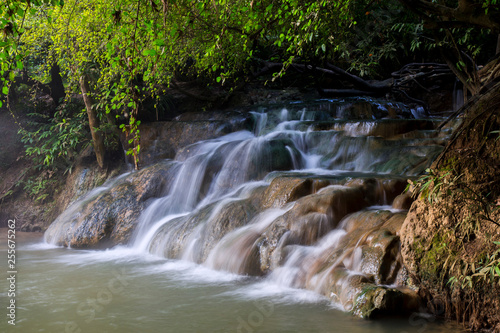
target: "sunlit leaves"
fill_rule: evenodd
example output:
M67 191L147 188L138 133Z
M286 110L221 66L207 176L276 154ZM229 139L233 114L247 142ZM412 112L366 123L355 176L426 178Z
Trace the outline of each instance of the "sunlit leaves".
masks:
M99 99L99 109L124 111L130 100L140 101L146 96L156 95L158 85L167 84L173 73L183 71L192 76L202 75L215 84L232 84L252 70L256 60L271 60L289 64L299 56L303 62L313 58L327 59L349 36L354 21L352 13L352 1L307 1L287 0L279 2L274 1L180 0L174 3L165 2L163 11L148 2L133 0L108 1L102 0L87 1L69 0L62 5L62 1L32 1L17 1L19 14L29 13L24 23L26 31L21 37L19 43L7 41L0 43L0 57L7 57L6 48L11 52L15 45L21 45L24 53L30 55L29 59L40 59L44 57L46 61L36 63L37 67L30 65L30 70L37 69L39 78L46 77L51 64L57 61L68 80L69 90L76 89L79 75L84 72L91 74L94 84L92 88ZM19 69L26 65L24 56L11 64ZM22 18L16 13L13 21L17 30ZM130 89L138 78L142 80L140 89Z

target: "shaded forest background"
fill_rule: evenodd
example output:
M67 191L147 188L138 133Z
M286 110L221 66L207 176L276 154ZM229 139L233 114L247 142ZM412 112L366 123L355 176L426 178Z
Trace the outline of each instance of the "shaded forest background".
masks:
M500 71L500 3L496 0L396 0L286 1L166 0L67 0L3 0L0 9L0 87L0 128L5 135L0 148L0 168L3 178L0 189L0 216L8 211L24 211L33 220L52 221L64 205L64 184L78 165L93 165L95 186L120 171L116 168L125 158L120 138L128 140L128 152L136 169L141 167L140 152L141 123L169 120L188 110L221 110L279 100L299 100L325 97L372 96L398 100L421 107L428 115L451 109L441 101L455 89L463 90L462 108L451 116L456 117L465 112L463 125L443 155L430 172L414 184L417 201L410 212L403 242L405 262L421 288L421 296L432 306L438 298L451 306L434 312L468 324L473 329L498 327L500 302L491 290L497 290L500 277L500 252L498 248L498 209L500 202L498 135L500 128L498 99ZM31 222L25 225L26 230L43 230L47 224ZM448 221L445 216L453 216L453 221L428 227L430 221ZM477 295L491 295L483 299Z
M211 1L124 0L116 1L40 1L6 1L0 12L0 27L3 33L0 50L2 89L2 103L16 117L16 102L29 104L31 126L23 126L21 132L27 155L33 157L42 168L68 168L81 147L91 142L99 165L104 168L110 152L119 150L117 138L121 130L131 135L132 145L128 152L134 159L138 168L140 122L166 120L174 116L166 89L172 88L203 103L205 109L227 107L235 95L253 83L269 88L296 86L303 90L312 89L322 96L373 95L393 97L427 107L427 103L410 91L416 88L431 92L436 82L456 85L457 79L470 97L482 93L494 82L500 68L495 56L498 52L500 10L496 0L478 1L467 0L430 2L422 0L354 1ZM86 111L72 105L75 93L82 96Z

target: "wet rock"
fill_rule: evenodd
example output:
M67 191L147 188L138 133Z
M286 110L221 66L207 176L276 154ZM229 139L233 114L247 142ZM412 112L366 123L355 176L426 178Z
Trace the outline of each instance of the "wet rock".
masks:
M255 243L253 246L259 250L260 258L260 268L262 272L268 272L275 269L282 264L284 257L281 253L285 246L291 244L295 244L297 240L291 239L291 237L288 225L283 216L280 216L267 228Z
M33 223L27 222L21 226L20 230L24 232L41 232L43 229L43 225L40 223Z
M264 208L282 208L285 204L296 200L311 193L312 189L312 180L310 179L295 178L289 177L277 177L272 180L270 185L267 188L264 194L263 205Z
M368 136L384 138L385 139L402 138L407 133L414 133L410 136L415 138L419 136L426 138L424 134L416 134L422 131L428 131L433 129L437 125L435 122L428 120L393 119L357 121L339 121L318 123L314 125L316 130L327 130L342 131L344 135L352 137Z
M190 238L197 228L201 228L204 222L208 220L216 207L216 204L212 204L190 214L174 218L166 223L157 230L149 246L149 252L166 258L177 259L181 259L189 244Z
M371 319L378 317L408 314L418 310L420 303L420 299L414 291L404 287L394 288L379 286L371 284L367 284L363 286L363 291L357 295L356 300L351 312L359 317Z
M304 245L312 245L316 243L321 237L331 230L332 223L329 216L327 214L319 213L310 213L306 215L299 218L293 223L290 226L290 230L291 232L290 237L293 237L293 239L297 240L297 244Z
M289 148L294 146L289 139L267 139L260 137L255 140L250 140L242 142L227 156L216 181L216 185L219 190L225 190L235 188L236 186L248 181L261 179L270 172L274 170L289 170L293 168L293 162Z
M207 221L200 230L198 239L197 240L199 248L194 256L193 261L200 263L204 262L207 258L209 253L224 236L233 230L247 224L257 213L257 209L249 199L229 203L216 212L212 214L212 218Z
M260 260L258 248L254 245L259 238L261 233L258 230L250 229L243 233L237 233L233 235L227 235L231 237L217 244L217 245L210 254L206 263L211 268L241 275L260 276L264 275L264 273L260 267Z
M332 185L322 189L316 193L307 196L299 199L293 209L287 214L287 218L290 224L299 217L314 212L316 212L328 215L332 224L330 228L334 228L343 217L349 213L360 209L370 204L368 200L370 193L366 193L362 187L353 187L337 185Z
M351 103L338 108L337 115L338 118L351 119L366 119L381 118L385 115L378 113L376 118L374 111L378 111L378 108L374 107L370 103L362 101Z
M57 245L70 246L75 248L104 247L127 243L137 223L138 218L148 199L163 194L168 187L168 182L171 177L170 171L177 166L173 163L160 163L132 174L125 178L119 184L94 195L76 202L53 222L47 230L45 236L47 241Z
M356 212L347 216L342 220L341 227L348 233L374 229L382 225L393 216L393 213L385 210L378 210L374 211L362 211Z
M264 231L254 246L259 247L261 267L263 271L273 270L283 257L281 252L285 246L292 244L310 245L314 243L322 237L329 231L336 227L342 218L348 214L358 210L371 204L367 198L369 195L362 186L348 186L332 185L322 189L316 193L308 195L297 200L294 204L293 208L282 216L278 218L268 227ZM286 239L281 238L286 234Z
M139 126L140 134L140 138L139 142L140 146L139 161L142 166L149 165L162 159L173 158L181 148L202 140L206 140L222 136L231 132L239 130L245 130L249 127L245 120L239 118L235 121L229 120L206 120L189 122L181 121L159 122L147 124L142 124ZM121 141L125 150L130 148L129 140L134 139L129 135L122 134ZM129 158L131 163L134 162Z
M172 120L179 122L188 122L211 121L224 121L231 125L232 125L231 132L237 131L242 129L251 130L253 129L253 117L248 113L243 113L235 111L208 111L204 112L186 112L179 115Z
M394 200L392 206L394 209L409 210L414 200L411 194L412 193L403 193L405 194L398 195Z
M358 302L357 300L367 286L391 285L404 278L401 272L404 268L399 251L400 243L397 234L405 218L405 214L386 211L362 211L351 214L344 218L340 225L347 232L329 246L322 246L321 251L313 250L311 255L305 257L302 262L302 267L306 267L307 275L304 282L305 288L317 291L339 303L347 310L352 310ZM366 303L376 309L384 306L370 303L376 298L369 298ZM357 311L356 314L363 316L368 315Z
M406 213L395 213L393 216L384 223L383 228L393 234L400 236L402 226L406 217Z

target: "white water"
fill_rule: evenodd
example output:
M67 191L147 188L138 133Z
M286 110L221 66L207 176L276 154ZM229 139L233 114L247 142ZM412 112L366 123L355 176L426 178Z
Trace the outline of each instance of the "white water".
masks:
M217 271L186 261L163 259L123 247L102 251L73 250L44 245L34 234L17 233L17 252L18 266L16 300L18 306L15 326L9 325L4 318L0 323L0 332L142 332L146 333L161 332L173 333L214 332L233 333L264 332L283 333L288 332L377 333L460 332L459 327L437 323L434 317L424 314L416 314L410 318L370 321L360 320L338 310L328 301L313 292L289 288L275 283ZM6 279L1 279L0 284L2 308L6 306L8 284ZM6 254L7 244L6 233L2 233L0 239L0 250ZM2 256L0 263L4 264L6 256Z
M267 186L272 178L280 173L292 176L331 177L352 179L364 174L403 174L402 168L392 167L391 159L399 160L405 153L405 145L410 146L423 161L427 152L424 145L415 140L396 141L370 136L376 126L377 122L339 122L323 130L314 129L310 121L315 119L315 113L303 109L298 112L281 109L278 115L255 112L255 131L241 131L186 147L179 152L174 162L177 172L166 196L151 200L148 206L141 214L130 244L106 251L80 251L62 256L61 266L79 265L83 268L92 270L101 265L124 265L148 271L140 273L138 279L142 279L144 274L155 279L166 275L184 288L193 282L213 284L231 283L227 296L249 298L255 297L255 287L263 290L259 297L271 297L273 301L285 295L292 306L310 301L317 305L326 302L321 296L297 288L307 288L323 294L329 274L342 265L346 271L346 278L360 273L360 249L352 249L322 273L312 277L307 276L313 263L325 253L335 250L346 232L340 228L332 230L309 246L295 245L289 249L286 259L264 280L249 283L241 274L245 273L257 241L267 227L290 210L294 204L281 208L265 210L257 214L244 225L232 228L220 239L203 249L207 228L233 203L246 201L255 192ZM328 307L350 309L337 303L329 303ZM71 208L63 214L77 215L78 209ZM46 241L54 241L58 235L51 234ZM281 331L274 326L270 326L269 332ZM238 285L242 280L246 285L241 291ZM385 197L380 197L380 203L387 205ZM325 224L329 223L329 217L325 215ZM202 251L209 251L205 259ZM328 331L323 327L318 331ZM287 239L286 234L280 242Z
M374 172L383 159L374 156L373 147L378 141L373 137L365 136L375 127L375 122L351 122L337 125L330 131L312 131L309 127L305 131L296 129L301 120L313 119L314 114L304 109L296 113L297 119L293 119L293 114L286 109L282 109L279 114L279 120L274 128L268 125L268 114L254 112L256 123L254 133L244 131L233 133L216 139L198 143L185 149L177 159L181 166L168 195L153 202L142 214L134 236L133 247L142 250L148 249L148 244L154 237L152 230L157 230L178 215L198 210L218 200L240 186L250 181L261 179L272 170L272 160L277 156L272 154L271 146L277 142L282 144L291 161L289 168L301 172L322 175L337 175L346 171L367 172ZM324 152L334 152L326 156ZM241 198L238 193L235 198Z
M71 221L80 213L79 211L84 204L91 201L97 197L102 193L111 189L115 185L127 179L126 178L131 172L127 172L117 177L105 182L103 185L95 188L76 200L75 202L71 203L68 207L53 223L61 223L62 225L55 233L47 234L46 233L45 240L48 244L52 244L62 237L62 235L65 231L65 226Z

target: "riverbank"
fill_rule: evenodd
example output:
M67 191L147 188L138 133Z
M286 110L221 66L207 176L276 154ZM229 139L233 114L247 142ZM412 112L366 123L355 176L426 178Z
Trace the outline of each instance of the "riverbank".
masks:
M500 121L500 84L486 94L471 102L466 110L462 125L456 130L444 152L432 165L430 174L416 186L417 199L413 204L402 228L401 234L403 259L420 292L432 311L447 318L461 323L473 331L488 330L500 333L500 141L499 137Z

